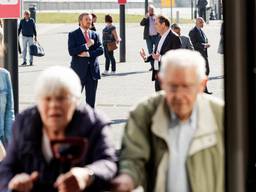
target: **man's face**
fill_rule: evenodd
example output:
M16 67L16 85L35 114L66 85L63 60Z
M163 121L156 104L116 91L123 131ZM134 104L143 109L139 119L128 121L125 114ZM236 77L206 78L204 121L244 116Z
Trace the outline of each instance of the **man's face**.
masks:
M154 9L151 7L149 7L148 10L149 15L152 16L154 15Z
M155 21L155 25L156 31L161 34L162 34L165 28L165 24L164 23L160 23L158 18L157 17Z
M29 13L25 12L24 14L24 18L27 19L29 19L30 16Z
M173 30L175 31L174 32L180 36L181 35L180 31L181 30L177 28Z
M196 20L196 26L200 28L203 28L204 26L204 20L199 18Z
M197 78L196 71L193 69L191 69L169 68L164 76L161 80L163 89L166 93L166 100L169 107L177 116L181 121L183 121L187 120L190 116L192 112L196 99L196 97L198 93L203 91L204 87L204 83L203 81L199 82Z
M85 29L87 29L85 30L89 29L92 23L92 16L90 15L87 15L83 16L82 20L80 22L80 26Z

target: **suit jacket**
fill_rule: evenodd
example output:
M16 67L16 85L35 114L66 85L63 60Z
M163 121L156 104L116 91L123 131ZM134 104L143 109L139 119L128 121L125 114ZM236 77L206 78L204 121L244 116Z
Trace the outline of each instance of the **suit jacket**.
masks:
M191 41L189 37L184 36L180 36L181 41L182 45L183 50L184 49L187 49L194 50L194 48Z
M205 49L203 43L207 43L206 39L207 39L203 31L201 32L204 34L205 38L202 36L198 28L196 27L195 27L189 32L189 36L193 45L195 50L200 52L202 56L203 56L206 60L208 56L207 49L206 47Z
M94 45L92 46L88 49L85 44L86 42L84 35L80 28L79 28L74 31L69 33L68 40L68 49L70 56L72 56L71 64L71 68L77 73L81 80L87 77L87 73L91 73L92 78L96 80L101 78L100 77L100 73L98 57L99 56L103 54L103 48L98 35L95 31L90 30L89 33L90 39L94 39ZM89 58L85 57L80 57L77 55L84 51L88 51L90 55L90 57Z
M177 49L181 48L181 41L178 35L172 32L172 30L170 30L170 31L166 37L164 42L162 46L160 51L160 55L162 56L168 51L173 49ZM152 74L152 79L153 81L156 80L156 76L158 72L158 70L154 69L154 65L153 67ZM154 60L151 54L146 60L145 62L149 62L153 60L154 62ZM154 54L155 52L156 54L158 45L155 47ZM159 62L159 69L161 66L161 62Z
M205 8L207 6L208 2L207 0L198 0L197 6L200 10L200 8Z
M149 26L150 24L149 17L146 18L145 16L141 21L140 24L142 26L144 26L143 39L148 39L149 37Z
M0 191L7 191L9 181L17 174L24 172L30 174L34 171L39 171L39 178L34 184L32 192L57 192L57 189L52 186L54 182L60 173L67 172L71 166L52 159L49 163L46 161L42 151L42 133L43 135L42 121L38 110L35 106L26 110L17 116L13 128L13 138L7 149L7 155L0 165ZM93 184L85 191L94 192L100 191L115 174L117 169L116 162L115 150L111 142L109 135L109 128L110 122L103 116L97 113L87 105L84 105L76 109L71 121L65 131L66 136L83 138L87 139L89 144L85 155L76 163L72 166L81 167L87 166L96 173Z

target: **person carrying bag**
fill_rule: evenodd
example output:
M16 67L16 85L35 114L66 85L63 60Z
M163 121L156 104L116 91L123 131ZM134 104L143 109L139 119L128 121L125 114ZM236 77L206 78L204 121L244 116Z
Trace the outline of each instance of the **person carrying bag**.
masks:
M36 41L31 45L30 46L30 55L41 57L45 55L45 53L43 47L38 43L40 42Z
M106 25L104 29L103 30L103 43L105 59L105 71L101 74L104 75L108 75L110 74L109 72L110 62L111 64L111 74L113 74L115 74L116 70L116 62L114 56L114 49L115 51L118 47L118 44L121 40L116 31L116 27L112 24L113 21L112 16L108 15L105 16L105 21Z

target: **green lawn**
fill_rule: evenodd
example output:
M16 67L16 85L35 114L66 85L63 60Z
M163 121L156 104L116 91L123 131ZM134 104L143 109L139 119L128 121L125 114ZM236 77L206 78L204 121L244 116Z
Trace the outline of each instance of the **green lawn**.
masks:
M45 13L40 12L42 13L37 13L36 18L37 23L76 23L79 15L79 13L63 13L59 12L57 13L53 12L47 13L43 12ZM126 14L126 22L129 23L139 23L143 17L142 15L136 15ZM98 19L97 20L98 23L104 23L104 18L105 14L101 13L96 13ZM119 14L111 14L113 18L114 23L119 23ZM191 23L191 20L185 19L180 19L180 23Z

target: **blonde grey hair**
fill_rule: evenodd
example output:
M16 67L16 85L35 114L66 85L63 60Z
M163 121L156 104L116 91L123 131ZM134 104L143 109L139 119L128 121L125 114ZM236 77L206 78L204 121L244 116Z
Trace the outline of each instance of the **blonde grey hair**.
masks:
M51 96L55 95L64 90L72 96L72 98L76 98L73 100L78 103L81 93L81 85L80 80L76 73L70 68L68 67L58 66L54 66L48 68L41 73L36 82L35 87L35 96L37 101L46 96Z
M30 11L29 10L25 10L24 13L25 14L31 15Z
M161 62L160 76L165 76L168 69L169 68L178 68L185 69L189 68L190 69L194 69L196 72L198 80L202 80L202 79L206 78L205 73L205 61L204 59L199 52L185 49L179 49L175 50L171 50L169 51L162 57Z

